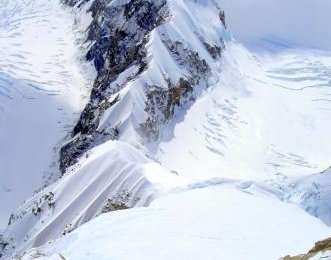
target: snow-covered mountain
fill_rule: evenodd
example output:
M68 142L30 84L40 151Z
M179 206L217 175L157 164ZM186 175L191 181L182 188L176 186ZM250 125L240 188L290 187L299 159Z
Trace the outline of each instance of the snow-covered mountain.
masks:
M331 255L331 239L329 238L324 240L316 242L314 247L311 249L310 249L308 253L292 257L291 256L287 256L281 259L284 260L315 260L330 259Z
M42 0L4 1L0 7L2 15L0 29L4 36L1 42L0 90L1 96L0 146L1 206L3 219L25 198L24 203L11 214L8 225L0 237L1 257L32 259L238 259L267 260L307 252L313 243L331 235L331 170L331 140L328 135L331 124L331 60L330 51L322 44L317 45L287 42L274 34L266 35L262 32L240 35L236 18L241 9L228 1L214 0L66 0L61 2ZM282 0L283 9L288 4ZM231 28L237 33L233 38Z

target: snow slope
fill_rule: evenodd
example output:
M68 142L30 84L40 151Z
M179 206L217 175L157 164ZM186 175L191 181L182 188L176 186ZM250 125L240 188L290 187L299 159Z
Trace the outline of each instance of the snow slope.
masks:
M2 0L0 4L0 144L0 227L4 227L8 223L9 215L20 204L42 186L50 175L57 175L58 148L63 139L72 128L84 105L94 74L92 69L85 68L83 73L84 62L81 62L78 39L73 30L74 16L62 8L57 1L41 0L37 1L23 0L16 1L8 0ZM86 70L91 72L86 74Z
M173 194L154 201L148 208L135 209L110 213L103 215L83 226L66 237L47 246L33 250L22 259L34 259L32 255L54 255L47 259L60 259L59 255L66 259L84 260L91 259L206 259L217 259L232 260L236 259L259 260L277 259L289 253L294 254L307 251L315 241L321 237L330 234L331 228L326 228L322 222L303 212L299 207L281 202L271 194L265 191L254 188L248 190L236 188L234 184L226 184L194 189Z
M331 183L331 170L329 169L319 174L310 175L302 178L299 178L291 183L288 187L285 188L286 194L285 199L293 203L299 204L308 212L324 221L327 225L331 226L331 206L330 202L331 198L331 189L330 191Z
M71 168L67 168L62 178L52 185L41 191L26 202L13 213L10 224L4 232L5 238L11 241L11 246L7 247L8 255L15 251L19 253L34 246L39 246L75 228L106 210L108 203L124 193L130 197L130 201L124 201L125 207L140 206L147 206L153 198L174 187L180 186L181 180L153 160L154 154L143 146L146 136L140 136L139 131L148 118L155 120L155 126L161 131L177 109L180 112L182 103L188 105L207 84L206 79L220 55L213 59L203 43L217 46L222 44L222 35L225 31L219 16L220 8L212 1L201 2L181 1L169 1L169 11L172 15L145 37L148 41L146 45L146 61L150 65L139 74L133 76L139 69L138 64L134 64L114 79L105 93L91 95L90 103L92 107L100 102L101 109L97 106L90 117L101 114L96 120L97 128L91 131L77 133L72 137L74 149L69 149L73 158L77 153L81 155ZM123 10L127 1L107 2L107 10L115 10L118 16L110 17L110 21L121 28L125 16ZM185 82L184 87L192 90L189 96L180 97L180 102L175 100L162 99L162 94L173 93L173 88L179 90L181 81ZM158 100L157 93L161 93L160 105L167 109L173 105L173 112L169 112L168 119L165 115L166 111L158 111L159 104L154 104L156 109L147 110L149 95ZM135 28L140 28L141 33L146 33L132 17L126 25L128 31L137 37ZM212 24L207 26L191 18L201 6L202 10L200 19L205 20L208 16ZM84 140L93 139L93 144L85 146ZM117 134L119 140L111 140L111 133ZM94 127L87 116L88 127ZM124 42L125 47L136 42ZM102 104L113 104L108 106L104 110ZM160 56L160 50L164 51L164 57ZM100 101L99 96L108 98ZM74 147L76 139L79 147ZM178 51L171 49L178 47ZM98 75L98 80L103 76ZM52 202L48 202L51 196ZM114 89L119 91L113 93Z
M29 200L17 210L11 219L11 223L4 232L5 236L15 238L16 251L20 252L24 249L43 245L48 241L70 232L82 224L103 213L111 210L115 207L147 206L155 197L155 193L161 195L167 185L171 187L175 185L175 180L163 177L155 178L147 178L155 173L163 174L161 167L147 158L143 152L119 141L115 142L110 141L92 150L86 158L82 158L76 166L69 169L67 174L54 184L49 186Z
M221 66L222 70L220 80L208 89L187 112L184 117L177 120L170 140L161 140L157 157L166 168L190 179L202 179L216 177L223 177L235 179L264 180L274 180L278 182L289 177L296 177L321 172L330 166L331 141L329 137L329 130L331 126L331 106L330 99L331 61L329 52L309 50L301 50L267 45L277 49L279 53L271 52L266 54L259 52L251 53L244 47L236 43L228 42Z

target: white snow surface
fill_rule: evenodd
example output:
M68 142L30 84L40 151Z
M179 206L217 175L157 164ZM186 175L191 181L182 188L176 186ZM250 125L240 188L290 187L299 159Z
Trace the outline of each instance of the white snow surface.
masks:
M69 231L90 220L94 217L100 214L108 198L112 198L116 195L121 196L124 190L129 196L127 201L120 198L114 203L123 202L128 206L134 205L141 206L148 205L153 198L158 182L164 183L168 180L162 181L160 180L148 181L144 174L151 175L151 171L162 175L162 171L158 170L158 165L147 159L145 155L140 151L125 143L119 142L108 142L92 150L91 154L88 158L84 158L74 167L68 170L70 174L65 175L61 180L48 187L32 199L39 202L37 204L31 201L22 206L17 212L31 212L34 207L39 206L42 210L43 214L38 218L33 214L28 214L14 226L9 226L6 230L10 237L15 237L17 245L24 245L23 248L17 247L18 251L26 247L39 246L62 233L64 226ZM54 199L55 203L55 207L50 207L42 197L50 192L55 194Z
M296 180L292 182L289 186L285 188L286 191L285 200L289 201L293 203L300 204L306 211L322 220L330 226L331 226L331 206L330 202L331 198L331 193L330 189L331 185L331 170L329 169L319 174L310 175Z
M152 199L165 193L174 188L183 186L182 180L152 160L154 154L142 146L136 130L146 118L144 84L155 84L161 86L165 84L162 73L168 73L169 78L176 83L181 74L188 73L188 69L181 65L169 54L167 59L160 58L159 48L166 48L160 38L161 33L168 35L170 40L174 41L178 40L182 41L186 47L195 51L212 63L213 61L201 42L201 37L211 44L219 44L224 30L219 19L218 10L212 1L193 2L183 1L170 1L171 11L174 15L163 25L153 31L151 37L148 48L151 65L141 77L130 82L120 93L120 101L107 110L100 122L99 131L114 127L120 124L120 141L115 142L110 141L103 144L83 155L78 164L67 170L65 176L30 199L14 212L12 224L8 226L4 232L5 237L9 239L14 238L15 251L20 253L27 249L45 244L49 241L62 235L63 231L73 229L101 213L106 204L108 199L120 196L123 192L131 196L126 206L147 206ZM193 13L198 13L198 8L202 8L201 19L209 19L212 23L208 26L191 18ZM54 195L55 207L50 207L45 199L52 191ZM40 208L41 212L33 215L34 210ZM113 84L122 80L120 76ZM14 250L8 248L9 254ZM131 74L132 70L124 73ZM109 2L114 5L118 2ZM181 21L180 17L186 17ZM172 66L173 70L169 70Z
M303 212L298 206L281 202L270 193L256 189L241 190L230 184L203 187L173 194L154 201L148 208L141 208L105 214L84 225L63 239L41 248L33 250L22 259L33 259L32 255L54 255L50 259L60 259L59 254L66 259L84 260L93 259L103 260L110 259L199 259L232 260L236 259L259 260L277 259L289 253L294 255L308 250L314 242L322 236L328 236L331 230L320 221Z
M254 180L273 180L282 181L287 178L307 175L324 171L330 166L331 140L328 135L331 127L331 105L330 100L331 60L329 52L306 50L287 49L277 46L271 46L279 49L280 53L263 54L250 52L244 47L237 43L229 42L221 64L221 76L219 81L215 82L187 112L174 123L174 131L169 133L160 144L157 157L165 167L180 174L190 180L194 179L198 180L217 177Z
M4 227L8 222L10 213L44 184L48 177L57 170L58 149L67 133L71 131L88 97L88 92L95 74L92 69L81 60L82 52L78 47L81 35L74 33L74 16L66 10L56 1L40 0L36 1L26 0L0 0L0 180L0 227Z

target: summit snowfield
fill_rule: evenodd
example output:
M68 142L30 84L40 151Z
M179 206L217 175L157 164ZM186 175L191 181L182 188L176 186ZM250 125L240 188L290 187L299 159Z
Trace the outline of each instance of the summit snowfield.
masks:
M169 259L276 260L287 255L298 255L308 251L314 243L331 236L331 52L328 43L331 36L327 29L331 22L326 11L330 5L324 0L311 1L213 0L66 0L62 1L30 0L1 2L1 37L0 86L0 151L1 203L3 219L15 208L6 227L0 235L0 259L68 259L72 260L135 259ZM31 193L46 184L36 194ZM328 252L320 256L328 258Z

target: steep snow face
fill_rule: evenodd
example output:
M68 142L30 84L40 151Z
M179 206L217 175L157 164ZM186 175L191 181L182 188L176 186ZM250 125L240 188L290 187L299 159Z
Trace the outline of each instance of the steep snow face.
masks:
M52 256L48 259L55 259L59 258L83 260L92 259L192 259L217 259L231 260L235 259L256 260L275 260L289 253L294 255L308 250L314 241L322 236L328 236L331 230L317 219L304 212L297 206L281 202L270 193L256 188L241 189L232 184L224 184L219 186L212 186L194 189L170 195L154 201L149 208L135 209L107 214L103 215L81 227L63 239L41 248L33 250L22 259L34 259L33 256Z
M225 34L222 12L218 4L213 1L136 1L96 1L92 3L91 8L94 21L90 27L89 38L93 43L86 57L93 61L98 71L98 76L94 85L91 98L73 132L74 140L62 149L61 158L61 165L63 169L75 163L75 159L102 140L117 139L139 145L147 140L158 139L167 123L171 121L178 110L191 104L203 89L209 85L209 79L211 75L217 75L215 63L219 60L223 49L223 38ZM207 26L205 20L209 21Z
M16 249L19 253L23 248L43 245L48 241L62 234L64 235L70 232L80 225L90 220L96 216L109 211L136 206L143 206L148 205L153 198L158 182L165 186L165 180L156 180L148 181L145 176L155 174L162 174L162 169L150 160L140 151L133 148L129 145L118 141L114 142L110 141L90 151L88 156L80 160L78 164L68 170L68 174L64 176L61 180L48 187L24 204L11 218L9 227L5 231L5 236L15 238Z
M38 0L34 1L21 0L17 1L8 0L2 0L0 6L0 180L0 227L4 227L8 222L10 214L19 204L32 195L34 191L42 186L50 175L57 175L58 150L62 140L72 128L80 113L86 101L88 87L91 83L90 78L94 78L93 69L86 67L80 58L76 37L73 31L74 18L68 11L63 9L57 1Z
M286 199L293 203L300 204L306 211L322 220L330 226L331 226L331 206L330 202L331 198L331 168L319 174L306 176L295 181L285 188L286 192Z

